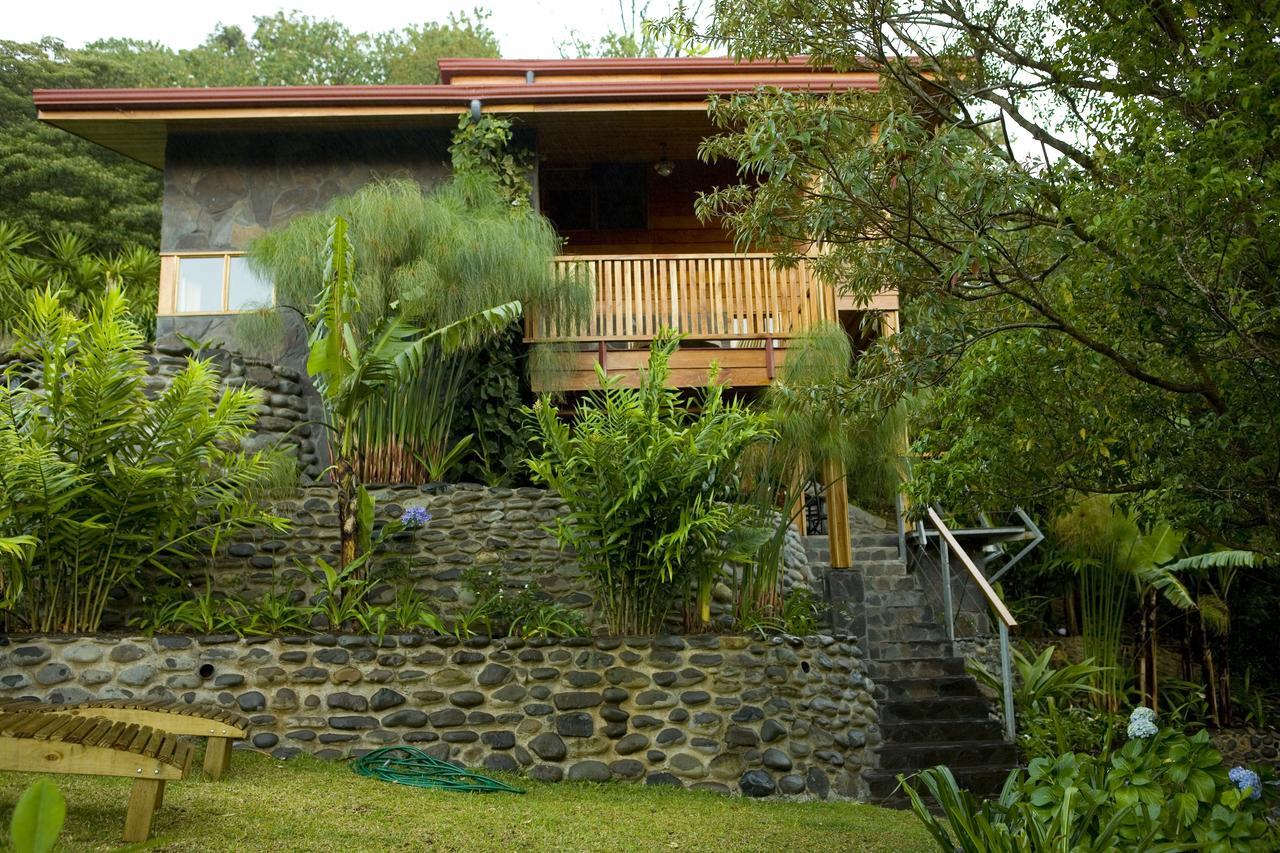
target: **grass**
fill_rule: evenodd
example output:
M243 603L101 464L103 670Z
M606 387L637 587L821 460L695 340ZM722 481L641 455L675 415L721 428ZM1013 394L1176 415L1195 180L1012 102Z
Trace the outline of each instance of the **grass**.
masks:
M583 783L541 784L518 778L501 777L528 790L526 794L461 794L410 788L355 776L344 762L326 763L303 756L284 763L263 755L236 752L229 775L219 782L204 781L196 771L190 781L169 783L163 808L155 817L152 842L138 849L173 851L523 851L562 850L585 851L673 850L756 851L926 851L934 848L912 814L855 803L755 801L663 787ZM54 776L69 805L59 850L119 850L130 780L79 776ZM0 800L4 824L18 797L35 775L0 772Z

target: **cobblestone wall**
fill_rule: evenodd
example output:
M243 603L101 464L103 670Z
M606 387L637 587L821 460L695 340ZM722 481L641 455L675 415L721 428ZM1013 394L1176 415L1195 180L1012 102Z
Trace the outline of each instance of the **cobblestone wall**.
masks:
M396 578L424 592L434 610L445 616L473 603L462 584L466 570L497 572L507 587L528 586L571 608L588 609L592 601L590 586L573 556L562 552L556 539L545 528L566 511L561 499L543 489L487 487L472 484L372 487L378 522L397 519L407 507L425 507L433 516L425 528L396 535L382 545L375 560L375 574ZM292 522L292 529L282 534L267 532L232 542L207 571L217 588L250 598L275 586L306 587L307 574L319 555L333 559L339 547L335 493L331 486L317 485L302 489L297 499L275 502L275 511ZM791 534L784 549L785 586L814 583L799 538ZM713 615L728 615L733 593L723 582L714 589ZM375 602L386 603L395 595L391 584L375 591ZM201 587L206 567L192 567L192 582Z
M243 443L246 450L255 451L278 447L295 452L305 476L312 478L318 476L325 463L323 449L316 446L311 425L321 420L322 413L318 399L310 388L309 380L294 368L252 359L224 351L218 351L207 356L216 364L226 387L251 387L260 389L264 394L254 431ZM148 357L148 394L159 395L168 387L174 376L186 366L190 352L184 345L162 341Z
M761 641L739 636L593 638L552 642L400 636L377 642L362 636L329 636L257 641L220 636L14 638L0 652L0 697L67 703L90 699L148 697L234 709L251 718L255 731L243 746L286 759L303 752L336 759L391 744L415 744L439 758L499 771L521 771L538 780L642 781L764 796L773 794L864 797L862 773L879 741L877 709L856 642L828 636Z

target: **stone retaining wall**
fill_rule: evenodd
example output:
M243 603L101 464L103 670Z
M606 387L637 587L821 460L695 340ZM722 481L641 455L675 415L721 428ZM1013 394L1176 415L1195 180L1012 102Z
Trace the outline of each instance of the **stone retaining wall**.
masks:
M1226 763L1233 765L1242 765L1258 769L1265 764L1280 769L1280 731L1273 728L1247 728L1223 729L1212 732L1212 743L1217 750L1222 753Z
M317 477L327 461L325 451L314 441L312 425L323 418L320 404L306 377L295 368L272 364L224 351L218 351L207 355L219 369L225 387L258 387L264 394L254 431L242 444L250 452L278 447L295 452L302 472L309 480ZM174 376L186 366L190 351L182 345L162 341L148 357L148 394L159 395L167 389Z
M374 562L374 573L421 590L435 610L445 616L473 603L463 586L463 573L468 570L499 572L504 584L514 588L526 585L569 607L586 610L591 604L590 588L572 554L562 552L556 539L544 529L567 510L556 495L538 488L505 488L463 484L371 488L379 522L397 519L407 507L425 507L433 516L423 529L403 532L383 543ZM267 532L233 541L210 567L190 567L200 573L208 568L215 587L249 597L282 584L304 587L317 555L333 560L339 546L335 492L332 486L315 485L302 489L297 499L275 502L276 512L292 521L292 530L282 534ZM784 548L784 587L814 584L801 542L792 530ZM713 615L727 615L732 604L731 589L722 583L716 590ZM375 592L374 601L391 600L395 591L390 584ZM194 585L203 587L203 577L192 577Z
M251 718L255 730L245 746L285 759L306 751L323 758L341 758L391 744L416 744L437 757L496 771L522 771L537 780L643 781L765 796L776 793L860 798L866 795L861 773L879 742L877 709L856 642L825 636L761 641L739 636L637 637L553 641L471 640L411 635L385 638L380 645L364 636L291 637L257 641L225 636L14 638L0 652L0 696L63 703L98 698L159 698L239 710Z

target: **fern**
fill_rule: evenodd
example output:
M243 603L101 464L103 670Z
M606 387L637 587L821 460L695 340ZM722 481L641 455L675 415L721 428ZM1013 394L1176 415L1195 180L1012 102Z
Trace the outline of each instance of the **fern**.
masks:
M253 427L258 394L245 389L221 391L216 370L206 362L190 362L157 401L146 399L143 338L128 318L128 303L118 290L108 290L82 319L52 289L34 293L15 322L12 354L40 364L40 383L20 379L21 363L11 365L5 385L0 388L0 539L13 547L0 547L0 565L11 619L34 631L97 631L112 591L141 585L150 573L169 571L174 560L188 561L213 550L222 535L263 525L279 530L286 524L246 498L267 470L266 458L233 450Z

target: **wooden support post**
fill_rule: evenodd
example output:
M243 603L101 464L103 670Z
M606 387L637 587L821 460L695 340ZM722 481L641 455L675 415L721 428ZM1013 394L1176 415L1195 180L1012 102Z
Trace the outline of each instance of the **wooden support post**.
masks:
M229 763L232 744L232 738L214 737L208 738L204 762L204 772L209 779L217 781L224 775Z
M907 426L904 422L900 433L894 440L894 452L899 461L899 479L902 484L911 478L909 467L908 452L910 445L910 439ZM891 338L898 333L900 318L897 310L883 312L880 316L878 333L882 337ZM910 510L910 500L904 489L900 491L902 500L900 512L904 522Z
M148 840L154 811L159 807L163 794L164 780L155 778L140 778L134 780L127 809L123 840L129 843L140 843Z
M775 376L775 365L774 338L768 335L765 340L765 350L766 372L767 376L771 381Z
M600 340L597 344L597 352L598 362L601 368L607 372L607 346L605 340Z
M849 523L849 506L844 464L841 460L828 460L823 463L822 480L826 485L827 522L831 567L843 569L852 568L852 547Z

